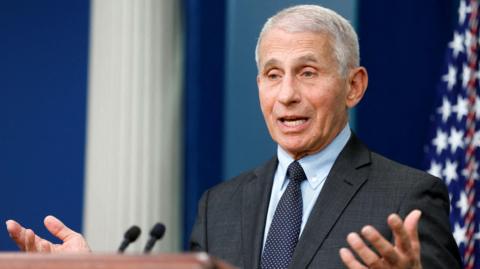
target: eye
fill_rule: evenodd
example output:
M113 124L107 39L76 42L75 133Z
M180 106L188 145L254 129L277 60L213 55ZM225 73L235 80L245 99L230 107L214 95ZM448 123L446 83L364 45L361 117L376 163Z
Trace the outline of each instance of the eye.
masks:
M279 77L279 75L275 74L268 74L268 79L273 80L277 80Z
M272 69L274 70L270 70L266 73L266 77L270 80L274 81L279 79L281 78L281 74L278 70Z
M301 72L301 76L305 78L314 78L316 76L316 72L313 70L309 69L305 69Z
M303 76L306 77L313 77L314 75L314 73L310 71L307 71L303 73Z

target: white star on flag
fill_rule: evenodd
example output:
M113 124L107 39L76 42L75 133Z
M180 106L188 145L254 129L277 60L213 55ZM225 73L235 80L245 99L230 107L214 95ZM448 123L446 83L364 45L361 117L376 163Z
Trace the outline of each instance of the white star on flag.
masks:
M443 177L446 182L447 185L450 185L451 181L454 180L458 179L457 169L458 165L456 161L451 161L448 159L447 158L444 169L442 173Z
M470 47L472 43L473 39L472 35L469 30L466 30L464 36L464 45L466 50L466 54L467 53L469 57L471 53Z
M471 76L471 70L469 66L465 64L463 65L462 78L462 87L464 87L465 88L470 80Z
M464 51L463 42L464 44L463 37L463 36L457 32L454 32L454 38L449 44L449 49L450 47L453 51L453 55L455 58L459 56L458 55L459 53Z
M471 7L466 5L465 1L462 0L460 3L460 6L458 12L459 24L463 24L465 20L467 13L470 13L471 11Z
M455 223L453 235L458 245L464 244L466 240L465 236L466 230L466 229L464 226L463 228L457 223Z
M441 164L434 161L432 161L430 167L430 168L427 172L432 175L436 177L441 177L442 168Z
M442 105L438 110L438 112L442 115L442 119L445 123L447 121L452 112L452 107L449 101L446 97L443 97Z
M457 120L460 121L461 121L463 117L468 115L468 100L459 96L457 96L457 104L452 107L452 111L456 113L457 115Z
M447 82L447 88L450 90L454 87L457 81L457 70L453 65L449 65L447 74L445 74L442 78L443 81Z
M436 147L437 154L440 154L443 150L447 148L447 134L440 129L438 129L437 132L437 136L433 140L432 142Z
M460 209L461 215L463 218L468 210L468 199L466 194L463 190L460 194L460 199L457 201L456 206L456 207Z
M463 140L464 136L464 132L460 130L458 130L454 127L452 127L450 131L450 135L448 138L448 142L450 145L451 152L454 153L455 153L458 147L463 148L464 146L464 142Z

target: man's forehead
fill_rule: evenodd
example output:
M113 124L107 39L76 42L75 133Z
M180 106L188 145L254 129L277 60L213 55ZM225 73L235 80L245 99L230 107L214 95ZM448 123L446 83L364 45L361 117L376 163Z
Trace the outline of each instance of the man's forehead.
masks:
M322 32L288 32L281 29L272 29L266 33L262 38L260 43L260 47L265 46L275 47L280 43L287 44L291 46L312 46L319 43L326 43L330 41L330 35Z
M322 58L329 57L325 54L330 54L334 51L328 38L325 34L313 33L310 32L306 33L290 33L284 32L271 35L266 35L260 44L259 53L259 62L262 67L278 64L286 59L286 57L296 62L318 62Z
M268 36L262 40L261 45L265 47L265 46L273 48L280 47L282 47L281 43L285 43L286 42L291 43L288 45L296 46L294 45L303 46L312 46L320 41L320 39L316 38L314 37L316 36L308 36L306 35L301 38L290 39L286 39L285 36Z
M261 39L259 46L260 52L263 53L268 52L273 50L292 49L312 48L316 48L321 49L332 44L331 39L329 35L324 33L310 32L287 32L280 29L275 29L266 33Z

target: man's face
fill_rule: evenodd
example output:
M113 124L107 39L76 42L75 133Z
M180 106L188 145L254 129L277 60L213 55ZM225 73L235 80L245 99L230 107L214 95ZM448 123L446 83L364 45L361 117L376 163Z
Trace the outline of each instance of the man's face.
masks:
M346 124L348 117L348 107L346 99L348 90L347 79L341 77L338 64L331 46L332 42L328 35L308 32L291 33L278 29L272 29L264 35L259 47L259 72L257 79L261 108L270 134L275 141L295 159L317 152L330 143Z

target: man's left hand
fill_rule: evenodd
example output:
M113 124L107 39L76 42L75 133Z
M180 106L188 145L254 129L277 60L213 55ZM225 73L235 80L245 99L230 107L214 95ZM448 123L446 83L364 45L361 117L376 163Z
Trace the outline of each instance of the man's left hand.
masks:
M414 210L408 214L404 221L396 214L389 215L387 222L393 233L395 241L394 245L387 240L374 228L368 225L361 230L361 235L376 249L377 253L372 250L362 239L357 233L350 233L347 237L347 241L354 252L359 256L358 260L349 249L345 248L340 249L340 255L343 262L349 269L361 269L366 268L381 269L385 268L398 269L421 269L420 252L420 245L417 228L421 213L419 210Z

